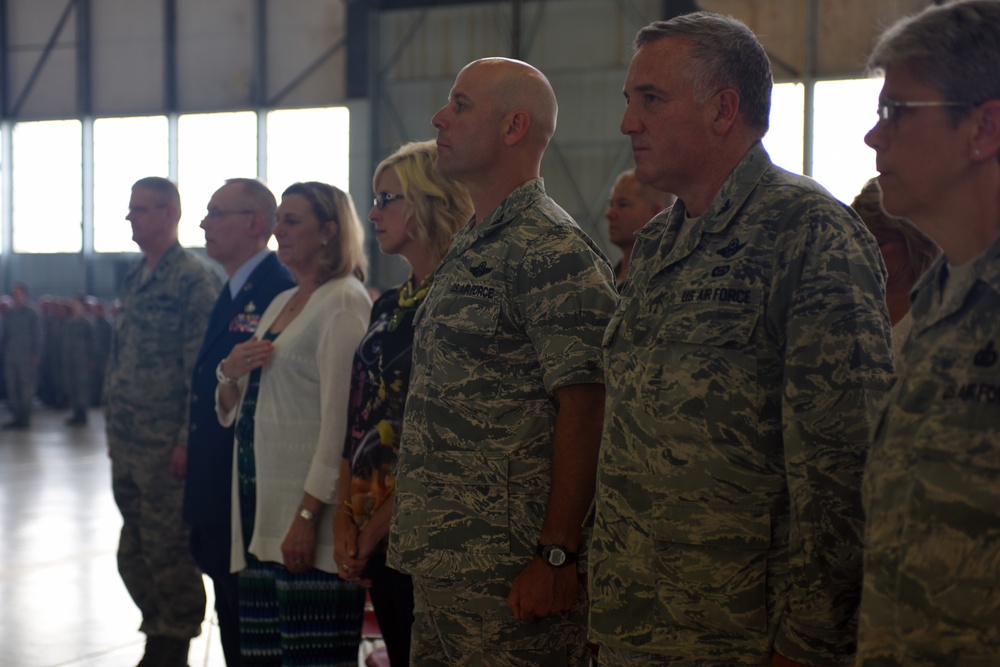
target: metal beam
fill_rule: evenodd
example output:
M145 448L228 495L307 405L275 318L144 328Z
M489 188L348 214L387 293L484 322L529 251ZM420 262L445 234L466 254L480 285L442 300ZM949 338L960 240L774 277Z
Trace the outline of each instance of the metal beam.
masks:
M267 9L268 0L256 0L255 7L255 22L254 59L255 79L253 95L253 103L259 110L265 106L268 94L268 80L267 73L269 58L268 24Z
M802 80L804 87L803 124L803 174L810 177L813 173L814 150L815 104L815 94L817 63L818 18L819 11L818 0L807 0L805 12L804 41L804 64L802 76Z
M76 0L76 27L77 85L77 114L82 117L91 115L92 111L92 15L91 0Z
M346 10L346 27L348 38L346 64L346 94L348 98L359 98L368 97L370 93L371 42L372 12L370 5L366 0L349 0Z
M177 0L164 0L164 94L164 108L171 113L179 110L178 87L178 73L177 50L178 37L177 14Z
M371 0L374 9L378 11L406 10L411 9L430 9L439 7L459 5L484 4L496 2L496 0Z
M15 117L19 115L22 107L34 86L44 66L55 47L57 41L75 5L78 0L69 0L64 10L43 49L20 95L11 108L10 115Z
M8 117L10 97L9 83L10 79L9 40L8 28L9 24L9 13L8 0L0 0L0 120Z

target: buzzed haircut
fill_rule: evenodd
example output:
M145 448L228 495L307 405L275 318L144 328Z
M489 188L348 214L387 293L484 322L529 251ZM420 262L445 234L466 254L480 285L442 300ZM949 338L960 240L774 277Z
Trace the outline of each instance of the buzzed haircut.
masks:
M638 184L638 194L644 200L659 207L661 210L669 207L673 205L677 199L674 194L657 189L639 180L635 173L635 169L628 169L619 174L615 181L615 185L627 178L633 178Z
M175 206L179 216L181 211L181 207L180 196L176 184L166 178L153 176L140 179L133 184L132 190L139 189L145 189L153 192L166 204Z

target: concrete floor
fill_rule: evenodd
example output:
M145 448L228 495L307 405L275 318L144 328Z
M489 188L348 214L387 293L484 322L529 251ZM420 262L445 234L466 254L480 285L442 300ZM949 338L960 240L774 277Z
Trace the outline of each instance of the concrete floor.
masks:
M0 431L0 667L134 667L143 655L145 636L137 630L142 619L118 576L116 555L121 519L112 495L102 411L91 410L87 427L65 427L66 413L38 409L29 431ZM201 635L192 642L188 660L189 667L225 667L214 611L211 581L206 577L207 615ZM368 611L358 665L387 663L373 613ZM0 408L0 423L8 420L6 409Z
M137 629L141 619L118 575L115 558L121 519L112 497L102 415L98 410L91 411L89 426L72 428L63 425L66 413L38 410L30 431L0 431L0 667L134 667L143 654L144 637ZM225 667L217 630L210 617L190 649L190 667ZM0 410L0 419L6 421L6 410Z

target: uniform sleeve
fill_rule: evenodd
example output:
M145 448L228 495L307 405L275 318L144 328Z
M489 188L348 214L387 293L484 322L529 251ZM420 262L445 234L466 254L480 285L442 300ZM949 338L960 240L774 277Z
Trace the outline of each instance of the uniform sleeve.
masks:
M207 327L208 321L221 288L220 280L206 266L193 269L184 291L186 298L182 305L183 338L181 350L184 384L184 397L189 399L194 368ZM175 441L177 445L187 446L189 433L189 410L185 409L181 413L183 417ZM189 405L189 400L185 400L185 406Z
M366 294L353 292L345 296L341 306L330 313L321 335L317 357L319 376L321 408L321 420L319 438L311 466L305 482L305 491L327 504L336 503L337 487L347 428L351 367L355 351L367 329L371 305Z
M890 326L884 298L885 269L873 239L848 212L827 203L801 206L789 233L793 235L776 271L767 323L784 347L785 358L781 405L784 459L790 502L789 566L791 577L788 604L775 640L775 651L810 665L853 665L861 584L863 518L860 489L874 409L890 386L892 373Z
M602 339L605 329L618 301L610 266L606 259L591 249L584 240L571 232L529 246L516 274L514 298L526 332L538 356L546 391L550 394L558 387L584 383L603 383Z

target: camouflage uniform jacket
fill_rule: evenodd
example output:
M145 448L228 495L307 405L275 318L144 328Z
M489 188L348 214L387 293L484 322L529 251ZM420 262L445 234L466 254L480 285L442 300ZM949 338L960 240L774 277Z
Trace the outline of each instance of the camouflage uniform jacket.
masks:
M620 302L604 338L607 399L598 480L596 520L591 548L591 639L598 643L690 660L715 660L714 664L764 664L772 649L810 665L850 664L854 651L861 578L861 477L868 439L869 408L884 396L891 378L890 326L884 301L885 272L876 243L849 209L809 179L775 168L759 143L740 162L685 238L675 240L686 214L682 201L640 229Z
M603 382L600 341L616 299L609 261L577 224L545 194L541 179L527 182L511 194L477 226L459 232L437 272L432 288L414 319L413 367L402 432L389 560L391 566L416 575L448 579L477 578L512 579L533 556L546 508L551 475L551 438L557 410L552 390L566 385Z
M1000 358L1000 238L966 274L944 298L941 285L947 269L943 258L930 270L914 291L913 326L904 345L900 376L884 412L870 453L863 489L867 521L864 582L859 639L859 665L902 665L917 667L947 665L995 665L1000 663Z
M143 446L186 445L188 441L188 397L193 369L209 317L221 286L219 279L205 261L175 244L161 258L145 282L142 278L144 260L140 259L127 273L120 293L121 311L115 321L115 328L105 385L107 430L110 444L127 443Z

